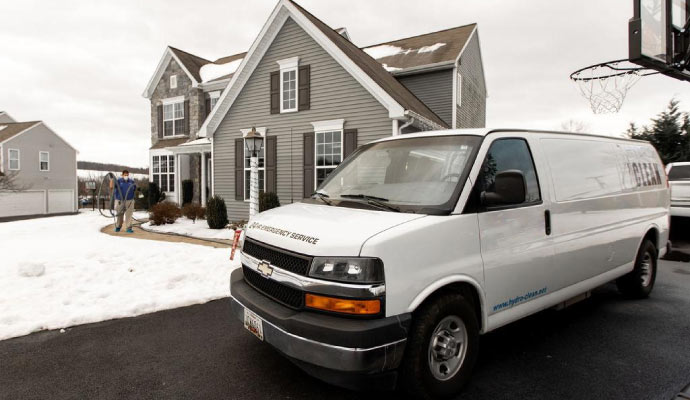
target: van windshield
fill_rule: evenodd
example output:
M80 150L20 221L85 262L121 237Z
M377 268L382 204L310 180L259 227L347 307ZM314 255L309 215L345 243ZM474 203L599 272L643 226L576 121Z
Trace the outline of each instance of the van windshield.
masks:
M331 203L335 201L344 202L343 207L349 202L374 203L384 210L436 214L447 214L453 209L467 177L471 163L481 142L481 137L457 135L413 138L385 141L364 146L359 149L332 173L328 177L317 190L319 196L326 196Z
M669 181L690 180L690 165L676 165L671 168L669 172L668 177Z

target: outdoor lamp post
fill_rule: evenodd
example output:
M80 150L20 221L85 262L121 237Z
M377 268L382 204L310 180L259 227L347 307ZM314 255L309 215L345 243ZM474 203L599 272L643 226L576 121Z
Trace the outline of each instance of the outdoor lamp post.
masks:
M259 210L259 197L258 156L263 144L263 138L256 130L254 126L245 136L245 146L250 155L250 191L249 214L250 217L254 216Z

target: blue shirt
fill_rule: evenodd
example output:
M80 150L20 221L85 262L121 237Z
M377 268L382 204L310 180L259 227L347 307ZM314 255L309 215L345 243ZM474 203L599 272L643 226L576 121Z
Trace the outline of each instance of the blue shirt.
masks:
M115 200L121 200L121 195L125 196L126 200L133 200L135 195L136 185L133 179L129 178L125 179L121 177L117 179L117 184L120 188L120 190L114 187Z

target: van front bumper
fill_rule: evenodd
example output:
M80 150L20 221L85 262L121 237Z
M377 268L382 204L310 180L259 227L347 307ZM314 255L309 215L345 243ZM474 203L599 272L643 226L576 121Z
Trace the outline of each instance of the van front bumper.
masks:
M319 313L293 310L278 303L258 292L245 282L241 268L231 274L231 300L232 312L240 321L244 321L244 313L245 307L262 318L264 340L308 373L333 384L350 388L358 388L369 387L373 384L389 388L395 385L395 371L403 356L411 319L410 313L392 317L366 320L328 315Z

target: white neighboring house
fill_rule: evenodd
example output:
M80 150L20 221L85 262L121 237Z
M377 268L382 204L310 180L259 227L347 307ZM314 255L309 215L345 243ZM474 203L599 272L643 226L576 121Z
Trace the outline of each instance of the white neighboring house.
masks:
M0 190L0 220L23 216L37 216L49 214L65 214L77 212L77 150L68 143L41 121L17 122L5 112L0 112L0 173L7 175L16 174L14 182L19 190L14 191Z

